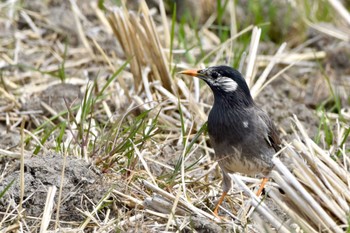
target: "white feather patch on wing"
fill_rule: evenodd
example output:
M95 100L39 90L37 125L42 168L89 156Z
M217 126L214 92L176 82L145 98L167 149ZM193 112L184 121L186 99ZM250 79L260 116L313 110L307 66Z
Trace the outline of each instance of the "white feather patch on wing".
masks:
M243 121L243 124L244 128L248 128L249 126L249 122L247 121Z

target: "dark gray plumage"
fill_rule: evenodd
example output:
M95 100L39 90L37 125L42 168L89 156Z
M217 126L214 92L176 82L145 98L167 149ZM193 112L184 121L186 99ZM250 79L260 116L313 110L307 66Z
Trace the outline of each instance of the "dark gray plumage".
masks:
M218 204L220 205L224 197L231 187L229 173L237 172L249 175L255 175L260 174L266 177L273 168L272 157L279 148L280 140L275 127L269 116L254 103L247 85L241 74L236 70L228 66L214 66L201 70L191 70L180 72L184 74L197 77L205 81L213 91L214 97L214 103L208 118L208 130L211 142L215 151L214 159L218 161L223 173L223 195L220 199ZM217 207L214 212L217 214Z

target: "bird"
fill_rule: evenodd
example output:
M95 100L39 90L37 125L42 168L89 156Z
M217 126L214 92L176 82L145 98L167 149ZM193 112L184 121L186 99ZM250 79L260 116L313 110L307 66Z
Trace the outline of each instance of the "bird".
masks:
M214 150L213 159L217 161L223 176L222 186L223 192L213 212L218 217L218 210L228 192L231 188L231 182L230 173L240 173L252 176L259 175L263 177L261 184L256 194L260 196L266 183L267 183L269 174L274 166L272 159L275 154L279 151L281 142L276 126L267 113L257 106L252 97L248 86L241 73L232 67L224 65L219 65L197 70L185 70L180 72L180 74L196 77L204 81L211 89L214 96L214 102L209 114L207 122L208 132L211 144Z

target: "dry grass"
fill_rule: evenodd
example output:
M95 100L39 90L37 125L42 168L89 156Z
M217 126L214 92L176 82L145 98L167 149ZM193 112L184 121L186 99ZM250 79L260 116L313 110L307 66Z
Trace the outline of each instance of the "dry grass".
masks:
M297 116L291 116L291 124L296 128L293 136L283 142L284 148L273 158L276 167L266 188L266 196L256 197L253 191L259 184L259 179L232 174L234 189L221 210L226 218L218 219L211 212L221 190L221 179L216 162L210 159L213 150L208 146L205 123L210 106L211 93L196 80L189 80L178 76L176 72L183 68L203 67L228 61L231 65L236 56L233 44L247 34L251 35L246 56L242 55L239 68L246 78L255 99L266 86L279 79L291 68L318 67L320 61L326 57L326 51L290 50L284 42L269 55L258 53L261 46L261 28L251 25L231 35L224 43L211 29L212 23L211 19L197 31L184 24L178 24L175 33L183 29L187 42L193 49L184 49L172 30L172 21L165 16L164 6L160 4L162 15L155 15L143 2L138 13L129 11L126 6L108 7L106 14L96 6L96 2L80 4L72 0L62 5L69 11L71 21L68 29L39 10L33 11L9 1L0 5L0 12L5 14L0 23L4 31L1 47L0 122L5 132L16 132L21 135L19 142L15 147L0 148L0 158L3 162L0 184L9 174L8 165L15 160L20 160L21 193L20 200L8 196L0 190L0 201L8 201L7 208L0 211L0 232L18 231L22 232L41 231L84 232L147 231L151 232L200 231L204 229L214 232L218 230L237 232L294 232L343 232L349 230L350 177L348 140L350 119L347 106L342 106L340 113L326 112L327 118L335 127L333 131L334 139L331 145L317 143L310 137ZM46 203L41 216L26 216L24 206L32 194L25 194L25 163L38 149L45 155L49 151L55 151L64 157L71 156L86 160L102 171L109 181L110 188L97 203L89 199L93 207L85 210L77 207L83 221L67 222L61 219L60 214L65 166L62 170L60 187L48 187ZM70 102L64 99L65 113L39 99L39 108L22 108L33 98L46 89L60 82L79 85L84 95ZM338 1L331 0L331 4L345 21L336 21L334 27L349 27L349 14ZM305 22L334 38L349 41L348 34L320 30L316 24ZM75 45L67 48L64 42L62 30L67 30L69 39L77 41ZM186 62L185 57L196 59L197 65ZM197 37L207 47L199 49ZM91 15L97 16L95 20L88 19L85 10ZM321 138L326 142L327 132L322 131ZM231 7L231 21L235 22L233 12ZM110 46L110 40L119 42ZM23 28L17 27L19 23L25 24ZM53 129L51 136L46 129Z

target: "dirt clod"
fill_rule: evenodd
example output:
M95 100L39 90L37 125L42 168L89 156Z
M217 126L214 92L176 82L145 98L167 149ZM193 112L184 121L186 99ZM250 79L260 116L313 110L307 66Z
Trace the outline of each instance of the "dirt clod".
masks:
M67 106L72 107L71 105L75 103L82 98L82 94L79 86L65 83L55 84L57 85L50 86L46 89L38 94L39 95L31 97L23 106L23 110L27 111L38 111L42 110L47 116L49 114L47 110L43 107L42 102L43 102L49 106L58 113L62 111L67 110Z
M67 156L66 160L64 177L63 183L61 173L64 166L64 160L61 155L53 153L45 156L25 157L24 178L24 208L27 216L41 218L44 209L48 188L52 186L60 187L62 182L63 186L61 203L60 208L60 220L75 221L82 220L82 216L78 209L83 210L89 210L93 203L97 203L108 190L108 185L102 184L102 176L97 172L91 169L90 165L83 160ZM5 171L1 171L8 173L0 184L0 190L4 190L8 184L14 180L13 184L6 193L4 197L0 199L0 212L5 212L11 200L17 205L20 199L20 161L2 161L4 165L7 162L12 165ZM57 204L58 191L56 193L55 204ZM2 170L5 167L0 167Z

